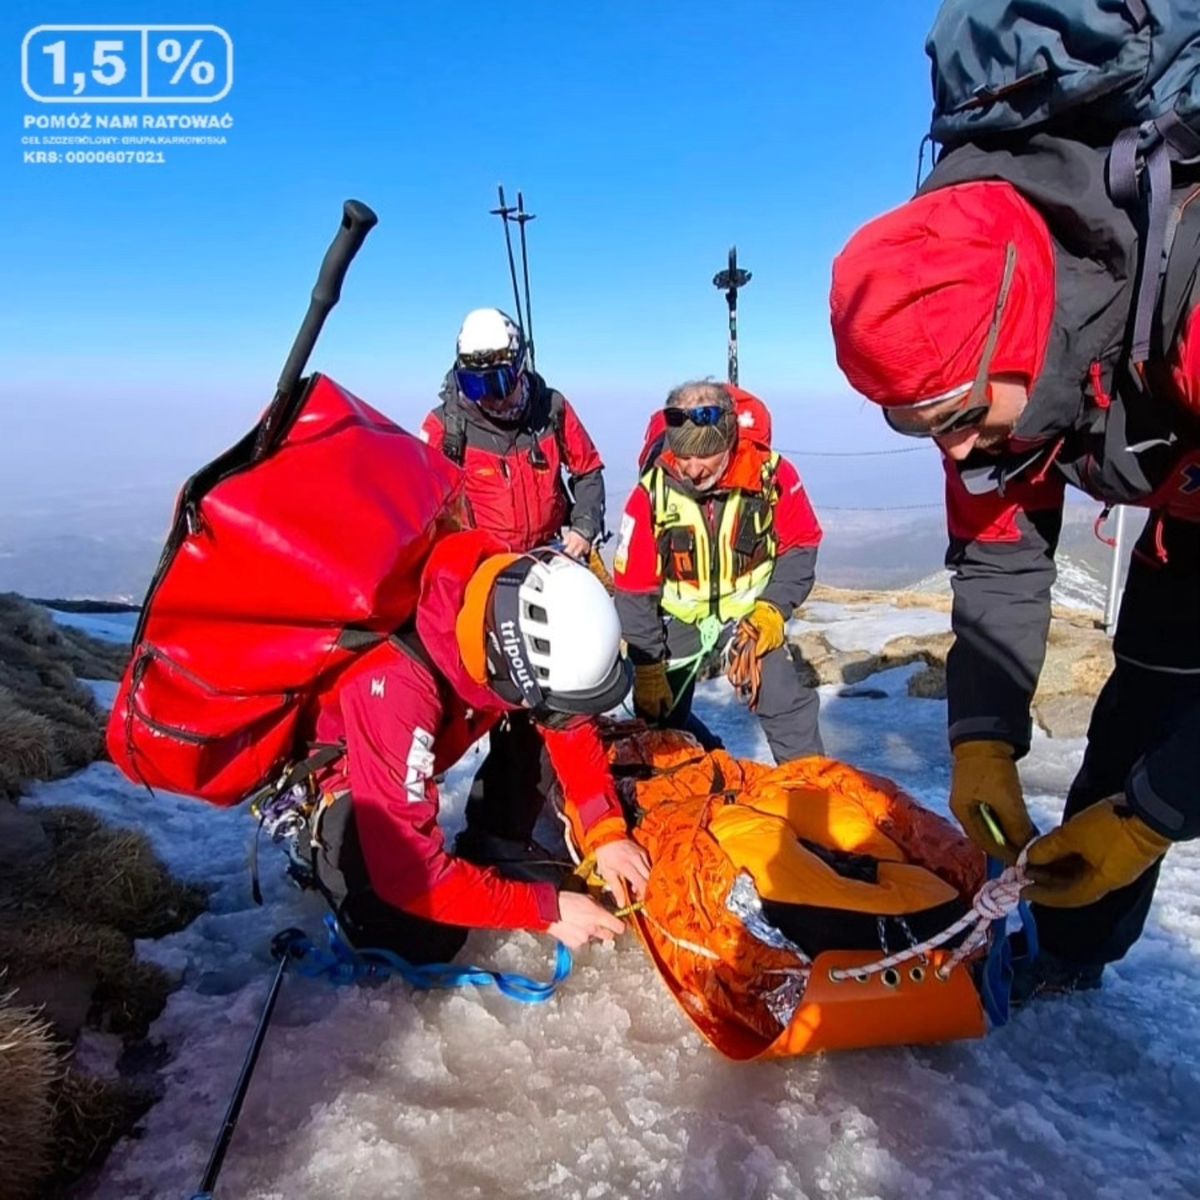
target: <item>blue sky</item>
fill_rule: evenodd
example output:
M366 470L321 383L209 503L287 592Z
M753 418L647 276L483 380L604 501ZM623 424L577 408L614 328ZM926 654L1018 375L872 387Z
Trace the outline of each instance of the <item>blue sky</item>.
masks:
M312 362L407 425L416 423L432 401L466 309L512 302L499 222L488 215L498 181L527 196L539 368L577 403L623 487L645 417L682 378L724 374L726 308L710 281L733 241L754 277L741 302L742 382L773 405L780 445L831 450L896 447L876 415L850 396L834 364L826 308L830 260L858 223L908 197L930 104L923 40L937 5L931 0L828 6L813 2L673 3L365 3L9 2L0 17L9 71L0 88L6 186L0 192L7 286L0 304L0 404L8 415L0 499L68 495L81 471L100 484L175 481L242 434L269 398L346 196L366 200L380 215ZM141 111L123 106L37 105L23 94L17 65L21 38L33 25L104 22L216 23L230 32L236 52L233 91L211 110L234 116L228 146L174 150L164 166L22 165L22 117L47 111ZM831 504L920 502L937 498L937 467L923 454L827 468L814 494Z

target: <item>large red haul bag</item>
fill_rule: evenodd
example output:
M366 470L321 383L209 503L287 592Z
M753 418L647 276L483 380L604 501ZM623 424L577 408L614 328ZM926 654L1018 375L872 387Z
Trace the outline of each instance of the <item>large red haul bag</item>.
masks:
M280 771L302 748L298 741L316 698L360 652L402 626L414 615L420 568L436 539L458 524L461 472L443 457L328 378L315 374L287 404L284 418L273 410L241 441L187 481L180 495L168 540L144 605L132 656L110 718L106 739L112 759L127 776L150 787L194 795L220 805L234 805ZM261 457L264 440L274 447Z

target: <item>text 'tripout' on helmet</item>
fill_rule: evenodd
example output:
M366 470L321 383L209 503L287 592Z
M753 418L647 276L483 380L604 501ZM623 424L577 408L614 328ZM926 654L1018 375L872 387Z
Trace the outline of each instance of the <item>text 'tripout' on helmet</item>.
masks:
M555 724L554 718L602 714L622 701L630 689L631 670L620 654L620 623L611 597L587 567L559 552L539 549L521 557L500 574L492 588L487 615L487 649L489 686L505 700L530 708L543 723Z

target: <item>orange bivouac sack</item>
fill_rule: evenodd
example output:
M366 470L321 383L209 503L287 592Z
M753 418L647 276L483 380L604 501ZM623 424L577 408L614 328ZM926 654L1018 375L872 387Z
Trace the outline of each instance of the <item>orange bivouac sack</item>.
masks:
M635 837L654 863L644 902L635 919L644 944L670 991L703 1036L722 1053L736 1061L880 1045L929 1043L982 1036L989 1026L979 988L988 938L955 953L956 941L911 957L895 968L877 969L882 957L916 947L972 912L972 898L985 881L985 858L947 821L924 808L889 781L819 756L773 768L733 758L721 750L707 755L686 733L649 730L637 724L614 727L610 753L613 772L636 819Z

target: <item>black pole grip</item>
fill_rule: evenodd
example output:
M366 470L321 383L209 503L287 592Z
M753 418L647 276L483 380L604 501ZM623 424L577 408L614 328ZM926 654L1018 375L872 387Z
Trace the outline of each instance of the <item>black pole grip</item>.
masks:
M341 288L348 268L370 231L378 223L378 217L367 205L355 200L347 200L344 205L342 224L322 263L317 282L312 295L313 302L331 309L340 299Z
M281 374L277 387L277 395L290 396L300 380L326 317L339 300L347 271L369 232L377 223L378 217L366 204L349 199L344 205L341 225L322 262L308 310Z
M348 269L370 230L378 223L378 216L366 205L354 199L344 203L341 225L323 260L307 311L279 378L275 395L259 427L252 451L254 462L266 457L289 426L294 413L297 388L326 318L338 301Z

